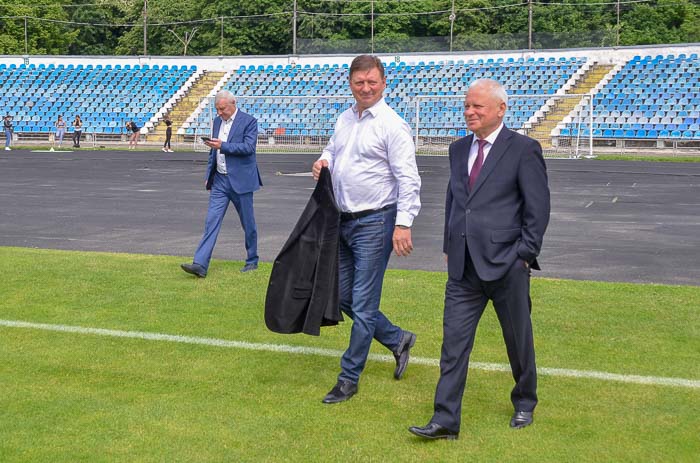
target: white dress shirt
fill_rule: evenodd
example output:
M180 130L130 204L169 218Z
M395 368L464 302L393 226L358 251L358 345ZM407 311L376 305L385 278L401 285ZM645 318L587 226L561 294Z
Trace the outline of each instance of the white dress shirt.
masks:
M378 209L390 204L397 203L397 214L396 225L411 226L421 206L419 194L421 183L416 164L415 148L409 125L382 99L373 106L363 111L361 118L355 105L343 112L337 120L334 132L320 159L328 160L337 204L342 212L351 212Z
M222 120L217 137L220 140L224 143L228 141L228 137L233 124L233 122L238 111L237 107L234 113L228 120ZM220 149L217 152L217 171L222 174L227 174L227 169L225 160L225 156Z
M503 128L505 124L501 123L498 128L484 139L488 142L484 147L483 151L484 153L482 163L482 167L485 162L489 152L493 144ZM478 151L478 137L474 134L473 140L470 149L468 161L468 173L471 173L472 167L477 157Z

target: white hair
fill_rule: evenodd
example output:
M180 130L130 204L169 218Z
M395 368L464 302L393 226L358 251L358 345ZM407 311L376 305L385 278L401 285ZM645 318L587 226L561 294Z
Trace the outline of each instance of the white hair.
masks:
M502 84L495 80L491 79L478 79L469 84L469 89L477 87L481 87L487 89L491 95L499 99L508 105L508 95L505 89Z
M236 98L230 91L226 90L221 90L216 94L215 101L215 105L219 103L222 100L226 100L234 103L236 102Z

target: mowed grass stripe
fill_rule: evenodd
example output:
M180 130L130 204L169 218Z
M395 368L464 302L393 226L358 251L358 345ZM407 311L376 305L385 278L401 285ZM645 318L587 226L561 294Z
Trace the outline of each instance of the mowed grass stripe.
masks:
M147 332L117 330L30 322L0 319L0 326L12 328L19 328L125 338L192 344L259 351L278 352L290 354L313 355L331 357L340 357L343 352L338 350L279 344L256 343L201 337L186 336ZM622 382L644 385L682 387L700 389L700 381L681 378L672 378L636 375L627 375L595 371L584 371L571 369L539 367L538 372L543 375ZM510 372L509 365L483 362L470 362L470 368L481 370ZM439 366L439 360L421 357L411 357L411 363L428 366ZM394 358L388 355L370 354L370 359L382 362L394 362Z

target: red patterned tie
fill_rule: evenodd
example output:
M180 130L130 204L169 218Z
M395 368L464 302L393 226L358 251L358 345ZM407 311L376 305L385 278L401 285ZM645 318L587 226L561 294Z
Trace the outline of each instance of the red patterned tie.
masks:
M482 139L477 139L478 146L478 150L476 159L473 165L469 174L469 189L471 190L477 179L481 170L483 164L484 152L484 147L488 142Z

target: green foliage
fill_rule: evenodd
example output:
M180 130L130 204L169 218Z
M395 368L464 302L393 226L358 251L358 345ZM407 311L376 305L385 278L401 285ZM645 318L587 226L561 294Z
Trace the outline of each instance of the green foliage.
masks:
M347 52L409 52L449 50L452 35L452 50L489 49L519 49L528 47L528 3L511 0L375 0L357 1L297 0L297 48L302 53ZM152 55L183 55L186 49L188 55L212 56L225 55L275 55L293 53L293 3L288 0L259 0L252 2L169 0L149 0L147 12L147 54ZM86 3L82 0L38 0L34 2L0 0L0 54L25 54L25 45L29 54L98 54L135 55L144 53L143 13L145 3L140 0L101 0ZM532 48L592 47L617 45L628 45L700 42L700 5L694 0L653 0L646 2L621 4L619 24L615 2L591 2L587 0L570 0L566 2L540 0L532 5ZM449 20L453 4L455 12L454 21ZM25 44L25 16L27 39Z

